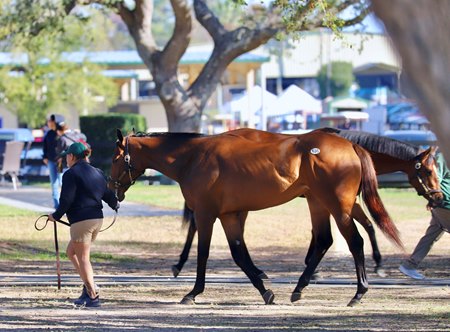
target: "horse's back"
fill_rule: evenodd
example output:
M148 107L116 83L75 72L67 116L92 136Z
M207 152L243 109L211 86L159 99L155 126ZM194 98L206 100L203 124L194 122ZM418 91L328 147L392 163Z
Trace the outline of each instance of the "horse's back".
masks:
M351 143L337 136L319 132L313 132L302 135L291 135L275 134L247 129L198 139L198 150L194 153L199 157L194 159L190 169L188 181L200 191L204 191L206 200L212 197L222 197L225 206L237 206L244 210L252 210L264 208L280 204L311 191L320 192L334 191L332 187L337 187L351 175L351 181L357 188L360 180L360 163ZM211 195L212 191L218 195Z

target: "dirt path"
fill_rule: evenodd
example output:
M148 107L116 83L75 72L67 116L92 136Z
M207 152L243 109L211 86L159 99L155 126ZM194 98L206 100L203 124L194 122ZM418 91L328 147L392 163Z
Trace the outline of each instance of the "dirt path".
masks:
M184 284L167 286L159 284L151 287L124 286L102 287L103 305L100 309L75 309L69 300L77 296L79 289L74 287L64 287L60 292L53 287L2 288L0 300L0 330L29 331L47 330L82 331L124 331L128 330L189 331L193 330L226 331L236 330L251 331L279 331L283 330L322 331L447 331L450 324L449 304L450 292L449 287L437 288L372 288L360 306L353 308L345 307L355 290L347 287L325 286L310 286L301 301L292 305L289 300L293 285L271 285L276 295L276 304L268 306L263 304L262 300L251 286L247 284L208 285L206 292L197 298L197 304L193 306L180 305L178 302L190 287Z
M356 286L322 285L311 285L307 288L301 301L291 305L290 296L299 272L297 255L279 252L274 248L272 253L277 259L267 259L264 252L255 255L255 260L259 262L271 278L290 278L293 284L265 282L275 293L275 305L266 306L258 293L249 282L223 284L207 282L205 292L196 298L197 304L193 306L180 305L179 302L192 287L195 268L194 262L187 265L183 274L188 280L166 283L147 283L127 286L101 283L102 308L96 309L79 309L72 306L72 300L79 296L80 287L63 285L62 291L57 291L56 286L0 287L0 331L37 331L50 329L54 331L192 331L196 330L221 331L371 331L447 331L450 324L450 288L446 286L422 287L401 276L397 269L401 256L386 254L386 267L389 277L410 282L410 285L400 287L380 287L373 284L359 306L352 308L345 306L356 292ZM171 263L177 259L175 255L163 260L152 259L120 264L120 268L107 263L96 263L98 274L114 274L159 276L168 275ZM349 257L330 256L321 267L323 278L344 278L355 279L352 261ZM216 255L210 262L207 276L218 277L217 273L234 278L246 278L226 255ZM54 274L54 264L47 262L15 262L15 273ZM429 256L426 263L435 279L448 277L448 259L437 256ZM62 267L63 275L74 274L69 262L64 261ZM370 280L376 278L372 271L369 263L368 272ZM0 270L6 269L6 262L0 263Z

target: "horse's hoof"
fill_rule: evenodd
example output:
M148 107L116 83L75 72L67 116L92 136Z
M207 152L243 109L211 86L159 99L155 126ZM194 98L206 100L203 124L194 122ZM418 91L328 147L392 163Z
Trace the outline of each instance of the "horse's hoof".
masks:
M384 278L387 277L387 274L385 270L381 267L376 267L375 269L375 273L380 277Z
M263 294L263 298L265 302L265 304L273 304L274 299L274 295L273 291L269 289L270 290L268 290Z
M263 272L261 273L257 276L261 279L269 279L267 275Z
M354 298L346 305L349 307L353 307L359 304L360 304L360 300L355 298Z
M171 268L173 275L175 278L178 276L181 271L180 271L174 264Z
M192 296L186 296L181 300L180 304L187 305L194 305L195 303L195 298Z
M299 292L293 292L291 295L291 302L293 303L300 300L301 298L301 294L303 293Z

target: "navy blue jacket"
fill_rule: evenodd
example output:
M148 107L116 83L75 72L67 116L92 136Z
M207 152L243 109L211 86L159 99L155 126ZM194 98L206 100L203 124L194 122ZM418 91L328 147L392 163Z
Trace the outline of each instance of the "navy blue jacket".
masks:
M58 154L56 150L57 146L57 135L56 131L52 130L48 130L44 137L43 144L43 158L55 162L58 158Z
M102 200L106 202L112 209L116 209L118 202L114 192L107 187L107 182L101 170L94 167L84 160L80 160L63 174L61 194L57 210L53 213L53 217L58 221L65 213L71 225L79 221L91 219L103 218L102 204Z

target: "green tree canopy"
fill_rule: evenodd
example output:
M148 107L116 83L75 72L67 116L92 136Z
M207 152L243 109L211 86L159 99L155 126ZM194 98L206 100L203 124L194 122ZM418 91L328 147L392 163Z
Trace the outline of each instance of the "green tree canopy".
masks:
M354 80L353 70L352 63L348 62L336 61L328 64L323 65L319 71L317 78L320 88L320 97L324 98L328 96L340 96L348 94L350 88Z
M43 124L48 113L55 110L63 114L68 105L84 115L98 106L99 98L109 106L117 101L117 88L113 82L102 74L102 67L93 64L86 61L78 63L68 61L65 56L65 52L83 49L85 45L95 44L95 38L102 39L102 34L94 34L95 25L86 25L87 19L81 14L68 17L64 22L56 16L52 20L47 20L43 23L45 17L57 12L64 11L62 4L52 1L39 1L25 0L18 2L11 0L7 0L8 6L4 4L0 12L0 38L3 50L9 51L11 58L10 64L0 69L0 100L8 110L18 115L19 122L33 128Z

